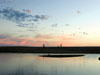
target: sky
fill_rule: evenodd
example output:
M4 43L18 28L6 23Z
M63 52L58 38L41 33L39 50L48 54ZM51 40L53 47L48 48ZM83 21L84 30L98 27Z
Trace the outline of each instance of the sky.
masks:
M100 0L0 0L0 46L43 46L44 43L46 47L47 46L60 46L61 43L63 47L64 46L100 46L100 20Z

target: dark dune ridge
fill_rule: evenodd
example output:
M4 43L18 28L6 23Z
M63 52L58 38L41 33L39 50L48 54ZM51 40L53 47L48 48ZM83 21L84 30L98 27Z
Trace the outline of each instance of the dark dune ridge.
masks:
M100 53L100 47L98 46L93 46L87 47L89 46L84 47L86 46L82 47L36 47L22 46L2 46L4 47L0 47L0 53Z
M80 57L85 55L40 55L40 57L45 57L58 58L62 58L75 57Z

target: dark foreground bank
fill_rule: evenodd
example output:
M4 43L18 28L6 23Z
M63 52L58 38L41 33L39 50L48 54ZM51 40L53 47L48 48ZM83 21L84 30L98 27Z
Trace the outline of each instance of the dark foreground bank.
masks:
M16 46L10 47L12 46L8 47L0 47L0 53L100 53L100 47L30 47Z

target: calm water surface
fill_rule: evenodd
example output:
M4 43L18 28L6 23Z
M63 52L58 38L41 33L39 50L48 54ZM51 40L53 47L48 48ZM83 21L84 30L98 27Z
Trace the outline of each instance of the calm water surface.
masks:
M1 53L0 56L0 75L100 75L100 60L99 62L98 57L100 57L100 54L86 54L85 56L79 57L59 58L42 57L38 56L41 54L26 54L10 53Z

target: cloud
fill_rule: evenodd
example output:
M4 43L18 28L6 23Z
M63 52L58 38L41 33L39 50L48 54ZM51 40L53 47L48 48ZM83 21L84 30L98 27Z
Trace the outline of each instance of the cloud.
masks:
M28 31L33 32L37 30L32 29L28 29Z
M65 26L71 26L69 24L65 24Z
M47 20L49 16L45 15L36 15L33 17L35 17L34 21L45 20Z
M65 46L66 45L71 45L70 42L70 41L74 40L72 38L65 35L60 35L56 36L52 34L43 34L45 35L41 34L38 34L34 37L29 37L31 38L24 36L26 35L20 35L19 37L15 37L11 35L8 35L0 34L1 38L0 39L0 44L1 46L5 45L3 46L11 45L24 46L42 46L44 44L47 46L57 46L61 44Z
M38 22L38 21L47 20L50 17L46 15L32 15L24 12L19 11L12 8L5 8L5 9L2 9L0 10L0 17L1 19L5 19L17 23L18 25L16 25L20 27L30 27L30 28L34 28L32 26L34 26L34 23ZM30 26L31 26L31 27Z
M0 39L4 39L9 37L11 36L7 35L0 34Z
M50 26L55 27L59 26L57 25L59 24L53 24Z
M0 46L13 46L13 44L4 44L0 43Z
M0 34L0 46L6 46L13 45L22 46L20 45L27 46L42 46L42 44L47 43L49 42L46 40L42 40L48 38L47 36L46 38L46 34L43 38L42 34L39 38L39 35L37 36L38 38L35 37L31 38L33 37L29 38L24 36L26 35L20 35L19 37L15 37L11 35L8 35ZM39 39L40 38L42 39Z
M42 34L38 34L34 37L37 39L52 39L53 37L53 35L52 34L40 35Z
M28 35L21 35L17 37L23 38L21 37L28 37Z
M3 45L24 45L23 41L24 42L26 42L26 39L21 38L17 37L9 36L11 37L6 37L2 38L4 37L0 38L0 44ZM1 35L4 36L6 35Z
M11 8L8 8L0 10L0 14L2 18L12 21L17 22L15 23L19 23L21 21L25 21L26 18L30 17L30 16L24 13L22 13Z
M0 0L0 4L4 4L7 3L5 4L10 3L14 0Z
M41 15L41 20L47 20L49 16L45 15Z

